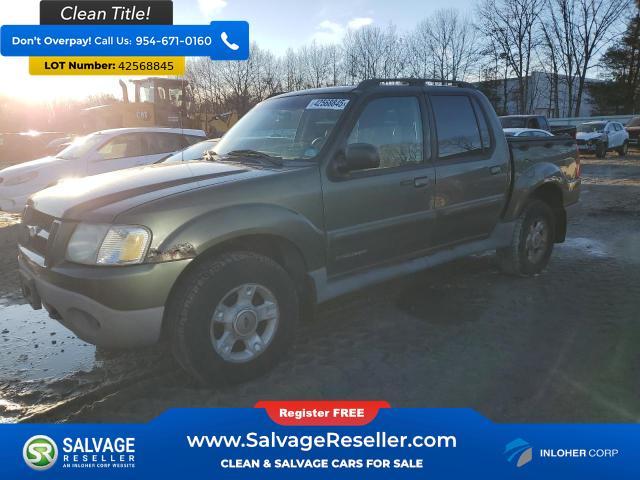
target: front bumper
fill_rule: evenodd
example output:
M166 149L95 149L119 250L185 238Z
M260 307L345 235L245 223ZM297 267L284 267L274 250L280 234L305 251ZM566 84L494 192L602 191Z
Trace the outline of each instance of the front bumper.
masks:
M160 338L165 304L171 288L188 261L179 261L162 264L138 266L143 268L124 270L117 267L72 267L55 271L40 267L22 254L18 257L23 293L34 309L45 307L52 318L56 319L82 339L95 345L112 348L123 348L144 346L156 343Z
M582 145L578 145L578 150L581 152L595 152L596 150L596 144L586 145L588 144L584 144Z

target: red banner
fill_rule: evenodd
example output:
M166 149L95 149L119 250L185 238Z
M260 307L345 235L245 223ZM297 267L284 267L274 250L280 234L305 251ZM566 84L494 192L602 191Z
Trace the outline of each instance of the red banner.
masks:
M264 408L271 419L279 425L292 426L359 426L369 424L377 415L380 408L391 408L387 401L259 401L254 408Z

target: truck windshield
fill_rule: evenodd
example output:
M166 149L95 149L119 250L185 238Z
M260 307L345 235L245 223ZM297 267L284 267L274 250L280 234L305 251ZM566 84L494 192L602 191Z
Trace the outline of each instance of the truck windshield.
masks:
M66 160L73 160L81 158L91 150L95 146L102 142L104 138L102 134L91 134L77 139L67 147L61 151L55 157Z
M350 100L345 96L339 97L328 95L323 96L313 95L301 95L270 99L258 105L242 118L222 139L214 149L214 153L221 155L236 151L253 151L288 160L315 158L326 141Z
M586 133L603 132L605 125L605 123L584 123L586 124L582 124L577 127L577 132Z

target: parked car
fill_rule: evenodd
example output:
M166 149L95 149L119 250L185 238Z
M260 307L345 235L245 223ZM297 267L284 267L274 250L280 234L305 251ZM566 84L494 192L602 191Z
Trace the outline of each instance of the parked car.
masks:
M32 196L25 211L19 246L19 264L24 294L34 309L43 308L87 342L108 347L133 347L167 340L180 364L201 382L236 382L259 375L271 367L291 345L298 320L313 311L313 305L373 284L479 252L496 249L501 269L514 275L536 275L547 266L554 244L565 240L568 215L580 197L579 163L575 140L568 137L506 138L491 104L479 90L462 83L457 86L432 86L425 80L367 80L354 87L337 87L307 90L275 96L254 107L220 140L208 160L157 164L78 180L74 185L57 185Z
M56 139L67 137L68 134L61 132L45 132L33 130L16 133L0 133L0 161L4 164L14 164L39 158L48 154L47 145L52 141Z
M501 123L504 128L517 128L536 129L548 131L555 135L568 135L575 138L576 128L570 125L556 126L550 125L546 116L542 115L510 115L499 117Z
M636 116L630 119L625 126L625 128L629 135L629 145L632 145L636 146L640 145L640 116Z
M553 135L551 132L539 129L523 128L504 128L503 130L505 135L508 137L552 137Z
M203 159L206 154L213 149L220 139L216 138L217 139L210 139L199 142L179 152L173 154L162 160L162 162L175 162L199 160Z
M629 140L629 134L619 122L609 121L592 121L578 125L576 138L578 146L580 152L589 153L594 153L597 158L604 158L607 151L614 150L622 156L627 155Z
M169 153L178 151L205 138L205 133L201 130L172 129L168 128L121 128L100 131L78 139L55 155L11 166L0 171L0 210L16 213L22 212L28 197L34 193L55 184L62 179L72 177L81 177L153 163L164 157Z

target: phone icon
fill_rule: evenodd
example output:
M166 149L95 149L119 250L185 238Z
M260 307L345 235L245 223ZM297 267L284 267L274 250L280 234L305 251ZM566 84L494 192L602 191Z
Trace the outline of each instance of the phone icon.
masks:
M241 47L235 43L230 42L228 39L228 35L225 31L220 34L220 37L223 43L230 49L234 51L236 51Z

